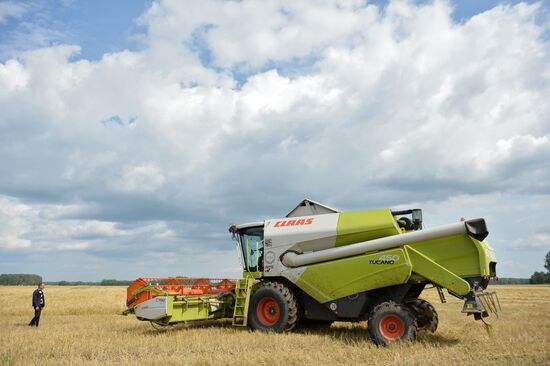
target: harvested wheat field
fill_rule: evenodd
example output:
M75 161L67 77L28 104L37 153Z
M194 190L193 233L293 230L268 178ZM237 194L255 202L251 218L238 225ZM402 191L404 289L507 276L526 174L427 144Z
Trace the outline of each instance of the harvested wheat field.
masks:
M365 323L335 323L329 331L298 331L288 334L265 334L231 326L229 321L214 321L184 326L177 326L161 331L155 330L149 323L137 321L135 317L117 315L124 310L125 287L51 287L46 288L46 305L39 329L26 326L32 317L31 296L33 287L0 287L0 363L4 365L117 364L244 365L350 365L359 364L382 365L442 365L495 365L514 364L523 365L550 365L550 286L493 286L498 292L503 308L503 318L495 324L491 332L486 331L483 324L461 314L462 302L447 296L448 304L439 303L436 290L426 290L423 297L433 303L439 313L440 321L439 328L435 334L420 334L416 342L384 348L377 347L368 338Z

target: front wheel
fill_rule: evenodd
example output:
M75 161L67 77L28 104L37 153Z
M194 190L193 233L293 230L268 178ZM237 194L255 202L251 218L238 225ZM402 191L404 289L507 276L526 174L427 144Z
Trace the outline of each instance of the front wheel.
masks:
M292 330L296 325L298 318L298 311L296 299L293 293L288 287L281 283L275 282L264 282L255 290L250 299L248 322L252 328L266 332L280 332Z
M417 325L414 317L410 310L405 306L389 301L378 305L374 308L369 317L368 324L368 330L373 341L379 345L386 346L393 343L413 341L416 337Z

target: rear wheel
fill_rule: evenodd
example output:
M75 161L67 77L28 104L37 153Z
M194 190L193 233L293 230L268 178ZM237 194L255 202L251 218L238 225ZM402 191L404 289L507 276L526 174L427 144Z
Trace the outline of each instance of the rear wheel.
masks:
M298 319L298 311L296 299L293 293L288 287L281 283L275 282L264 282L255 290L251 297L249 308L249 315L248 317L250 326L254 329L269 332L269 331L276 332L291 331L295 326Z
M390 301L382 303L374 308L369 317L368 326L369 333L374 342L380 345L386 346L392 343L405 342L414 340L416 336L416 322L414 317L410 310L405 306Z
M432 304L425 300L418 298L407 302L408 307L411 309L416 318L417 324L417 329L420 331L426 331L435 332L438 326L438 315L435 309Z

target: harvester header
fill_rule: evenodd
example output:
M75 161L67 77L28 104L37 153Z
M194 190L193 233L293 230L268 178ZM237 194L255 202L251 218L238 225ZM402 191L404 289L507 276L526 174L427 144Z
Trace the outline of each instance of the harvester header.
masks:
M423 228L422 211L418 209L402 210L381 209L343 212L311 200L305 199L285 217L238 225L230 224L229 230L237 247L244 273L242 279L138 279L128 289L127 312L134 312L140 319L167 326L182 321L218 318L232 318L234 325L251 327L258 330L280 332L307 325L328 326L335 321L368 321L369 334L376 343L383 345L399 341L413 340L418 330L436 331L439 317L432 305L419 297L427 285L436 286L444 303L443 288L450 294L464 300L463 312L485 321L491 314L498 317L500 306L496 293L485 291L491 277L496 277L496 259L494 251L485 240L489 232L484 218L471 219L427 229Z

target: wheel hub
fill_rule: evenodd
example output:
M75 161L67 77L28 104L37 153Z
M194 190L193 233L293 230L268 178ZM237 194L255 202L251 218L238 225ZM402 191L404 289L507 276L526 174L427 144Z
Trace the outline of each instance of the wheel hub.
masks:
M391 341L396 341L402 338L404 334L405 330L405 326L403 321L400 317L396 315L391 314L383 317L380 322L379 327L380 334L385 338Z
M276 324L279 320L281 315L279 303L272 297L264 297L258 304L256 310L256 314L259 321L265 326L272 326Z

